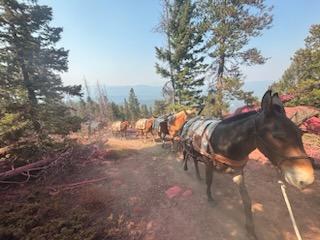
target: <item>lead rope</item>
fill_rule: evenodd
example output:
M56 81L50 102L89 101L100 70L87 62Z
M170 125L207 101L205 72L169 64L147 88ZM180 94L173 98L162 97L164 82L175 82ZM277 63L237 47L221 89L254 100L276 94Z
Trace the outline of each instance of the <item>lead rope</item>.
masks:
M302 238L301 236L295 220L293 213L288 197L286 193L286 187L284 183L280 180L277 182L280 184L282 193L288 210L293 227L298 240L302 240Z

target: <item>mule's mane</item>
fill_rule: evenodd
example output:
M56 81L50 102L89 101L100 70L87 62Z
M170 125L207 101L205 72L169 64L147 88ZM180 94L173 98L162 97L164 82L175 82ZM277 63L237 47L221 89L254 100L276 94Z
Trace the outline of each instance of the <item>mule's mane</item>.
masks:
M231 117L229 117L221 121L221 123L227 123L234 122L240 120L241 120L248 117L253 115L257 113L257 111L252 110L254 111L244 112L246 113L241 113Z

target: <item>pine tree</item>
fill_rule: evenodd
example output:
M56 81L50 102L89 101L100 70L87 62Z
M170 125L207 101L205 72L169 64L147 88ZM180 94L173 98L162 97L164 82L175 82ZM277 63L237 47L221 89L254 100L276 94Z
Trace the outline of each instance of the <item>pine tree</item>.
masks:
M131 119L130 111L129 109L129 105L125 97L123 107L123 113L124 119L128 120Z
M141 107L140 111L141 113L141 117L146 118L150 117L150 114L148 108L146 104L142 104Z
M155 117L156 116L160 116L165 114L166 112L167 105L165 100L155 100L154 103L153 107L153 111L152 111Z
M11 135L20 136L24 134L33 132L43 137L50 133L67 134L70 128L68 122L72 121L70 111L62 101L64 94L76 95L80 95L81 86L63 86L59 73L67 71L68 55L68 51L63 48L57 48L55 45L60 39L62 28L56 28L49 25L52 19L52 9L44 5L38 5L36 1L21 2L14 0L0 0L0 27L1 31L0 40L1 44L0 49L0 82L1 92L0 133L2 140L6 140L6 135L11 132Z
M243 85L243 76L240 70L240 65L246 65L263 64L266 60L256 48L246 48L252 38L256 37L261 35L263 30L269 28L272 21L271 8L266 7L265 0L258 0L254 1L250 0L237 1L229 0L199 0L199 12L201 12L203 26L207 36L206 49L211 60L211 63L209 71L212 77L210 92L214 97L215 101L216 112L212 112L221 118L223 111L228 109L228 101L234 98L241 99L253 94L248 93L246 95L241 89Z
M111 106L113 118L115 118L112 120L124 120L124 116L120 108L116 103L112 102L111 101Z
M305 48L300 49L296 51L293 58L290 66L284 73L281 79L277 82L273 84L273 88L278 91L282 93L291 93L295 95L295 97L291 102L291 104L304 104L313 106L320 107L320 38L320 24L312 25L310 29L309 34L305 40Z
M170 78L173 96L173 103L177 102L178 104L187 105L198 104L202 102L201 92L204 80L204 71L206 66L203 62L204 60L204 56L202 56L203 48L203 40L202 39L203 33L199 31L199 27L197 23L195 5L191 0L174 0L172 3L168 1L164 1L164 15L161 26L162 31L165 33L168 41L167 47L163 48L156 47L156 55L159 60L167 64L167 66L156 63L156 71L164 78Z
M136 96L133 88L131 88L129 93L128 100L128 104L130 115L130 121L135 121L141 116L140 109L140 104L138 100L137 96Z
M129 94L128 99L129 117L130 120L133 121L137 120L140 116L140 104L136 95L133 88L131 88Z

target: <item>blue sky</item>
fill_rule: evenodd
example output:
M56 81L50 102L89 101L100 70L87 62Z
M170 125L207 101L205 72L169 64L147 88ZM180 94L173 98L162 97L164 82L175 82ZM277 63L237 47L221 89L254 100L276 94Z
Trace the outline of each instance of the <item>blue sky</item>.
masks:
M63 27L64 31L59 45L70 50L69 59L69 71L61 76L65 84L82 84L84 76L90 84L95 84L97 80L105 85L136 85L140 84L151 85L161 85L165 82L155 72L154 66L156 61L154 47L163 45L165 41L160 34L153 31L160 18L161 10L160 0L40 0L39 3L48 5L52 7L54 16L53 25ZM280 78L283 72L290 65L290 58L298 48L303 47L310 25L320 23L320 0L269 0L266 4L275 6L273 12L274 16L273 27L265 32L262 37L253 40L250 45L259 48L265 56L270 58L266 64L262 66L247 67L243 69L246 76L246 81L261 81L270 80L274 81Z

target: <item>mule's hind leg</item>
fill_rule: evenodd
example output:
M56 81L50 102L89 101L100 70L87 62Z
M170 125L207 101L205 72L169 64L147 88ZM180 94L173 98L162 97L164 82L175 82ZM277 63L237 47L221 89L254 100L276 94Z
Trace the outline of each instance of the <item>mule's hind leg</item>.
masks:
M183 157L184 171L187 171L188 169L187 163L188 157L187 151L184 149L183 152Z
M248 233L250 239L255 240L257 240L257 235L256 237L255 229L253 221L252 211L251 208L252 206L250 197L248 193L245 185L244 178L243 170L242 169L240 175L237 176L233 178L233 181L239 186L239 190L242 200L243 203L246 220L246 229Z
M193 158L196 172L197 179L200 180L201 180L199 169L198 163L198 159L195 157Z
M207 189L207 193L208 201L212 203L214 202L214 200L212 196L211 189L213 174L213 163L212 161L208 161L206 164L206 179Z

